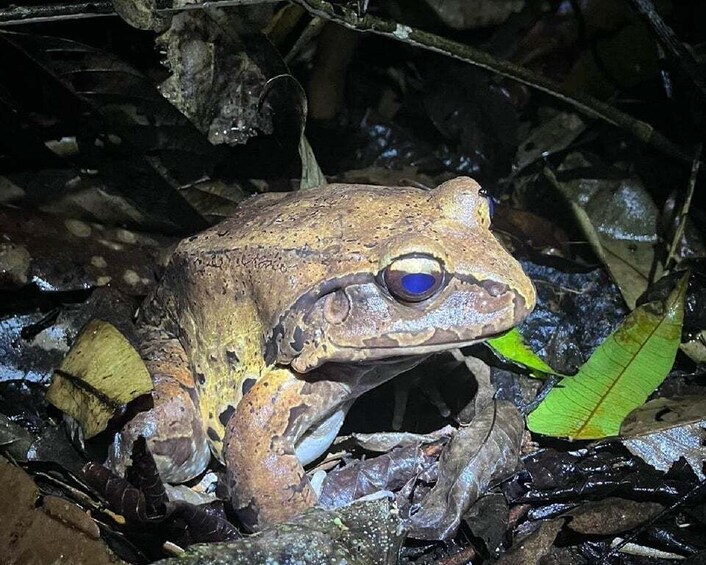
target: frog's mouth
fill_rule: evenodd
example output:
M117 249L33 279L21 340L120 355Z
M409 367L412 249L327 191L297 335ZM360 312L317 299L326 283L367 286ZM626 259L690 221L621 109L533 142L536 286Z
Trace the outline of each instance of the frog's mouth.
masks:
M503 333L524 320L534 306L534 296L530 295L529 300L501 281L478 281L469 277L452 277L445 289L427 303L401 304L383 293L377 283L369 277L311 298L304 305L301 298L280 321L268 344L270 348L268 362L287 364L298 372L306 373L328 362L341 363L381 362L386 359L422 356L450 349L474 344Z
M334 337L324 346L318 348L304 349L301 354L291 361L291 367L298 372L305 373L316 369L325 363L390 364L398 363L401 357L422 357L456 348L471 346L503 334L516 325L515 319L524 320L529 311L521 307L521 313L518 317L518 311L514 306L506 309L502 320L512 319L512 323L499 322L497 326L489 325L484 326L478 335L472 338L464 338L462 332L437 328L429 332L414 332L390 335L386 334L366 339L364 347L336 342Z

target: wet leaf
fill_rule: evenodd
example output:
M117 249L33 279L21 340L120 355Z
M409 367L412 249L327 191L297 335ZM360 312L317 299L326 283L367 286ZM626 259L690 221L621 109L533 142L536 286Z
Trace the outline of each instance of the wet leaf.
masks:
M440 441L445 442L455 433L455 428L449 425L428 434L418 434L407 432L381 432L368 434L360 433L351 434L350 439L352 439L356 445L368 451L379 452L387 452L396 447L407 447ZM346 437L339 437L333 444L339 444Z
M535 518L547 511L554 516L557 509L551 507L557 504L575 505L578 499L600 500L610 496L618 496L630 499L648 499L660 502L668 506L676 502L698 484L699 480L686 464L674 466L668 474L656 470L630 454L606 441L595 443L587 449L563 452L548 448L537 451L523 458L524 467L530 482L523 477L517 479L526 486L514 490L515 495L510 495L511 504L530 504L536 507L548 505L547 509L537 508L529 513Z
M91 461L82 470L87 483L98 491L107 501L112 510L122 515L129 521L140 523L145 523L155 519L161 519L161 516L150 514L143 493L138 489L131 485L126 479L119 477L105 467Z
M648 397L664 379L671 368L679 346L684 309L684 298L689 276L684 276L665 303L652 302L639 307L630 314L621 325L593 354L575 376L563 379L528 417L528 427L534 432L547 435L583 439L596 439L619 434L621 423L630 411L644 403Z
M490 2L474 0L425 0L425 2L446 25L455 30L462 30L480 28L501 23L518 10L518 4L511 2Z
M703 469L706 462L706 396L692 396L678 398L660 398L649 402L629 414L621 426L622 443L631 453L642 458L645 462L659 470L666 471L682 457L702 481L705 477Z
M78 421L82 425L86 439L92 437L104 430L115 411L134 399L152 390L152 382L148 371L138 353L127 340L112 324L95 319L84 328L54 376L47 392L47 400L52 404Z
M26 461L28 453L32 447L32 443L36 440L36 436L21 426L13 422L3 414L0 414L0 449L4 453L8 453L15 461Z
M217 542L238 539L242 534L220 514L205 507L182 501L171 502L167 500L164 487L157 472L153 457L148 450L144 438L140 437L133 447L131 472L128 480L116 475L110 470L96 463L89 463L82 470L87 482L101 494L113 511L125 517L132 525L151 526L155 528L157 535L163 536L167 535L172 539L177 539L180 544L186 546L196 543Z
M534 282L537 290L538 303L531 315L518 329L529 346L541 356L553 369L563 374L575 374L579 367L589 358L591 354L619 325L629 312L617 286L612 283L603 269L597 269L587 272L572 272L577 264L567 263L568 271L524 261L522 267Z
M502 551L509 527L509 504L503 493L491 491L475 502L464 516L463 520L467 527L473 532L473 536L482 540L490 555Z
M567 525L573 531L592 535L614 535L635 528L653 517L664 509L663 505L652 502L639 502L622 498L610 497L602 500L586 503L564 514L573 518Z
M147 511L149 515L159 515L164 514L166 505L168 500L164 485L159 474L154 458L148 449L144 436L139 436L132 445L132 464L127 470L126 476L129 482L136 487L140 489L144 496Z
M497 561L498 565L522 565L542 563L544 558L551 553L553 543L556 537L563 525L564 520L559 519L543 521L538 528L528 535L517 540L511 549L506 553Z
M540 376L544 374L558 374L540 358L525 344L522 336L516 328L513 329L501 336L487 341L487 345L497 354L505 360L524 366L531 370L536 376Z
M524 168L541 159L546 159L548 156L564 150L587 128L583 119L575 113L560 112L546 121L541 123L524 137L523 143L519 146L513 163L514 175L518 174Z
M439 443L423 446L419 445L395 448L388 454L354 462L340 469L332 471L328 474L319 498L319 503L326 508L337 508L350 503L362 497L382 490L397 491L423 470L435 465L443 446Z
M202 11L184 11L173 17L170 27L158 40L166 55L165 64L171 71L170 75L160 86L161 93L188 118L214 144L245 144L249 139L274 132L273 108L268 100L262 98L267 81L271 76L285 70L279 55L270 44L256 33L238 32L234 20L243 14L228 12L208 14ZM256 22L248 22L253 28Z

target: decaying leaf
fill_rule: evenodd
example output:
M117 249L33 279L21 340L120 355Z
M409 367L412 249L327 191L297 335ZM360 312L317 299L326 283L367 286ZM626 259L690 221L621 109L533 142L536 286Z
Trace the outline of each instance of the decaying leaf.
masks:
M523 6L523 2L516 0L505 0L490 2L480 0L425 0L425 2L445 24L454 29L462 30L483 27L503 22L512 14L521 10Z
M137 352L128 341L112 324L99 320L94 320L85 326L59 368L55 371L46 399L52 404L78 421L82 426L86 438L92 437L104 430L115 411L132 400L152 390L152 383L148 370Z
M302 171L300 189L312 188L327 184L326 179L317 161L313 151L303 131L302 132L299 147L299 153L302 164Z
M528 417L528 427L534 432L548 435L581 439L596 439L619 434L621 423L630 411L644 403L648 397L666 377L672 366L680 341L688 276L684 276L664 304L660 302L647 303L634 310L614 333L597 349L575 376L563 379Z
M435 467L444 443L440 441L429 445L417 445L395 448L390 453L364 460L355 461L345 467L329 472L320 494L319 503L326 508L338 508L365 496L381 491L398 491L409 481L414 479L426 469Z
M477 415L468 426L461 428L446 447L440 459L439 479L433 489L420 504L420 509L409 517L410 536L419 539L435 540L446 539L454 535L463 516L474 502L495 482L499 482L516 472L520 464L519 455L524 428L520 414L511 403L502 401L492 403Z
M350 437L357 446L369 451L384 453L389 451L397 447L407 447L435 442L441 440L445 443L455 432L455 428L449 425L428 434L418 434L407 432L381 432L368 434L360 433L355 433L350 436L342 436L336 439L333 445L338 445Z
M31 433L21 426L15 423L9 418L3 414L0 414L0 448L3 452L7 452L12 458L18 461L25 461L33 443L36 439L36 435Z
M531 131L523 138L523 142L518 148L514 161L514 173L518 173L529 165L548 156L564 150L586 129L586 123L578 114L569 112L559 112L550 119L542 123Z
M234 21L244 14L229 12L184 11L174 16L169 29L158 39L167 56L165 63L172 73L160 86L161 93L175 106L180 109L201 132L205 133L213 144L245 144L249 138L274 132L272 107L260 98L271 69L263 68L263 62L280 59L273 48L253 34L235 32L238 27ZM256 61L249 54L256 49L259 56Z
M168 501L164 486L159 476L154 459L147 448L145 440L141 437L133 444L132 457L132 467L129 468L128 479L120 477L101 465L91 462L83 468L82 473L88 483L95 488L108 503L113 511L125 517L133 526L152 527L162 536L166 536L184 546L196 543L216 542L237 539L242 536L235 527L225 519L224 513L215 511L205 505L197 505L183 501Z
M601 500L588 502L562 515L573 517L567 527L576 532L592 535L613 535L630 530L642 524L661 512L664 508L661 504L653 502L643 502L614 497L609 497Z
M559 519L543 521L538 529L521 539L516 541L512 548L497 561L498 565L524 565L541 563L543 558L550 554L553 543L565 520Z
M646 290L654 263L655 245L658 239L657 230L658 209L640 181L634 178L613 179L609 178L580 178L562 183L548 168L543 172L565 198L571 207L576 219L596 254L606 266L617 284L628 306L634 308L638 297ZM571 154L562 165L562 172L580 168L587 165L580 154ZM659 268L655 276L662 275Z
M705 476L703 471L706 460L706 396L677 398L660 398L649 402L629 414L621 428L622 442L631 453L640 457L647 463L658 469L666 472L680 457L685 459L699 479L703 480Z

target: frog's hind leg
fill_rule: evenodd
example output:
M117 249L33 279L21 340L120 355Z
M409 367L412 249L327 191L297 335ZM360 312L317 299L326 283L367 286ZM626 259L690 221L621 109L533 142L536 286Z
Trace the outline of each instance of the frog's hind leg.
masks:
M177 339L167 337L158 330L141 330L140 352L152 377L154 388L151 394L153 405L149 410L139 413L117 434L111 447L107 463L117 474L124 475L125 468L129 465L133 441L141 435L145 437L149 449L154 458L161 477L164 481L175 483L184 482L200 474L207 466L210 459L210 453L203 424L200 415L195 385L186 354Z

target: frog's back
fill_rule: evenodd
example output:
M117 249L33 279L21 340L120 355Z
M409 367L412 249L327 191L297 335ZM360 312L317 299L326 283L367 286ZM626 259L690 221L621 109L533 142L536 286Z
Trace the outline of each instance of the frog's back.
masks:
M428 215L427 192L418 188L398 187L393 188L364 185L331 184L320 188L289 193L269 193L251 197L239 206L231 217L201 233L182 241L176 252L185 256L199 257L206 253L214 254L231 252L244 247L267 246L282 248L316 247L317 242L329 241L334 238L343 243L357 243L361 239L360 235L363 231L367 239L377 239L399 228L400 223Z

